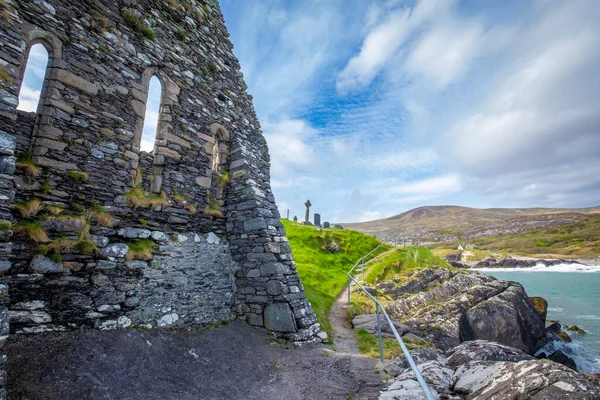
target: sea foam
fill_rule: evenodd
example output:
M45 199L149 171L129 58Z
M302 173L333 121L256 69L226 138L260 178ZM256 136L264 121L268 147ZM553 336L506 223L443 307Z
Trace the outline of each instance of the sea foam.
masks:
M559 264L548 266L542 263L539 263L532 267L518 268L470 268L473 270L484 272L488 271L491 272L553 272L576 273L600 273L600 265L567 264Z

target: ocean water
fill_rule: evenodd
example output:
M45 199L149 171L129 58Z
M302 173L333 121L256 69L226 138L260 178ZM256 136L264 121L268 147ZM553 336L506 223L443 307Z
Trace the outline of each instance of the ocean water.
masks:
M568 332L574 342L566 344L558 344L557 347L570 356L576 361L579 370L589 372L600 373L600 266L562 265L547 267L539 264L535 267L527 268L487 268L478 270L500 279L516 281L522 284L529 296L540 296L548 300L548 319L557 320L563 325L576 325L585 330L586 334L579 334L572 332Z

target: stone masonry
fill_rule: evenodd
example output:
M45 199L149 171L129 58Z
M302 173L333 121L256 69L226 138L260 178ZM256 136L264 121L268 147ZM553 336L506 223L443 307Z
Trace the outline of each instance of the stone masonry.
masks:
M0 2L0 275L0 342L5 341L9 331L27 333L85 328L112 329L142 325L146 327L203 327L238 317L273 331L276 336L297 342L316 341L320 329L300 282L270 186L268 149L232 47L216 0L122 0L107 2L96 0L4 0ZM15 110L29 51L34 44L42 44L49 53L49 61L37 113L27 113ZM139 150L150 82L155 75L163 87L155 148L150 154Z

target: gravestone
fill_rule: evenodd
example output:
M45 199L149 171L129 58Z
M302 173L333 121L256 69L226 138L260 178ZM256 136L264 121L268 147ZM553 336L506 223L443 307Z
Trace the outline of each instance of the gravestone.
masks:
M323 227L326 228L330 228L330 223L328 222L324 222Z
M320 214L316 213L314 215L314 225L318 227L321 227L321 218Z
M311 200L307 200L304 205L306 206L305 219L304 223L309 223L309 218L310 208L312 205L310 201Z

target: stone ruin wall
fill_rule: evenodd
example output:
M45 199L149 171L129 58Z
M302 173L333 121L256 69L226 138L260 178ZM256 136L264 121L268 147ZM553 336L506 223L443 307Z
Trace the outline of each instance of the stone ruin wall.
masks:
M268 150L232 48L217 1L122 0L113 2L56 0L0 1L0 270L0 334L5 341L9 331L30 333L86 327L109 329L137 326L201 327L239 317L253 325L266 327L278 336L298 342L314 339L320 330L300 282L270 186ZM40 42L49 52L49 62L37 114L17 111L18 95L30 47ZM156 75L162 83L161 106L155 148L152 154L139 151L149 82ZM154 41L133 30L122 17L127 13L136 15L141 23L155 33ZM34 198L41 200L39 210L26 219L18 208L31 212ZM153 243L152 260L134 248L146 248ZM223 216L206 214L219 205ZM113 217L112 224L101 215ZM40 228L47 238L40 238Z

